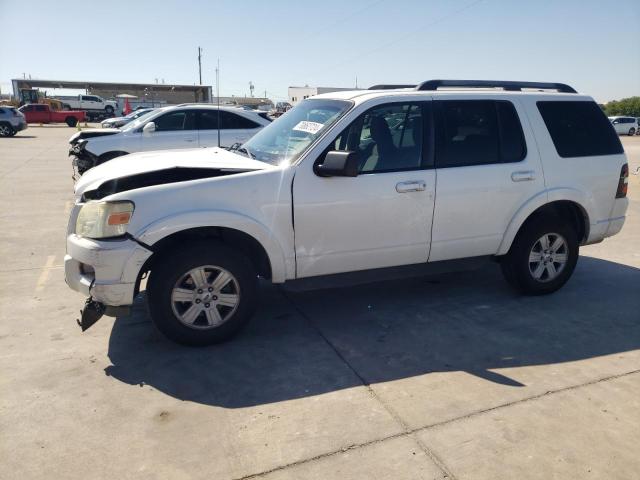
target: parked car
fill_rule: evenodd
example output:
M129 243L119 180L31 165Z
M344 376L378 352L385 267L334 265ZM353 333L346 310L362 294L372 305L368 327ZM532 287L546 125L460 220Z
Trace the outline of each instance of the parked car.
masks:
M121 117L116 117L104 120L100 123L102 128L119 128L142 116L147 114L153 111L153 108L145 108L141 109L138 109L132 112L125 116Z
M65 123L70 127L75 127L77 123L86 120L85 112L81 111L53 110L46 104L28 104L19 108L19 111L23 113L26 118L27 123Z
M303 101L234 151L214 149L141 153L113 160L90 171L75 186L75 202L69 223L65 275L69 287L90 296L81 319L85 329L104 312L113 315L131 305L140 287L140 279L149 273L146 291L151 318L165 335L181 344L204 345L229 339L247 322L257 307L258 277L277 283L308 277L481 256L496 258L508 282L523 294L538 295L554 293L568 281L576 265L580 245L596 243L619 232L626 220L628 167L622 144L595 100L563 84L437 80L406 88L327 93Z
M233 107L220 107L219 114L216 105L204 104L185 104L177 106L161 108L148 115L140 117L126 125L121 129L86 129L72 136L69 141L71 148L69 152L73 165L77 167L80 174L97 165L114 158L134 152L170 149L217 146L220 138L220 146L229 147L236 143L242 143L271 122L263 112L247 111ZM218 134L218 118L220 118L220 130Z
M105 100L101 97L96 95L80 95L76 96L61 96L55 97L63 102L69 109L86 111L90 113L103 113L109 115L113 114L117 107L117 102L112 100Z
M608 117L614 127L615 131L619 134L632 136L635 135L638 130L638 121L635 117L615 116L611 116L613 117Z
M6 137L13 136L18 132L27 128L27 123L25 117L22 112L11 106L0 106L0 137Z

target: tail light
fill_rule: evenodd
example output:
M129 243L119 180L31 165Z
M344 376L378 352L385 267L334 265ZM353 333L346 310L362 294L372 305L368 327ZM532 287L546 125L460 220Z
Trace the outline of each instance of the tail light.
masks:
M628 186L629 169L628 164L623 164L621 171L620 176L615 198L624 198L627 196Z

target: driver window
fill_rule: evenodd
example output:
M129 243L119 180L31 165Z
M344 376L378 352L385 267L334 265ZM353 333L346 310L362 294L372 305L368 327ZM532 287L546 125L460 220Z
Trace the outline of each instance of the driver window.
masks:
M375 173L419 169L422 164L423 119L421 105L414 103L395 103L375 107L366 112L357 119L337 137L330 149L358 151L360 160L359 173Z

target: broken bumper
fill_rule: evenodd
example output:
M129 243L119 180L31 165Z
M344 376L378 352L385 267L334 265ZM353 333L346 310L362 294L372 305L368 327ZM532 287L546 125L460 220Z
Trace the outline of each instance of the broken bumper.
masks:
M67 254L64 261L65 265L65 279L70 288L86 295L107 306L126 306L132 304L138 277L141 269L146 260L151 256L152 252L130 239L103 241L89 239L70 234L67 238Z

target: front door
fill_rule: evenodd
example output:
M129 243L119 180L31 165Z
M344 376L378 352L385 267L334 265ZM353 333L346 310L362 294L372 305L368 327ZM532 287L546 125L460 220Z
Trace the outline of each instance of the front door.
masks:
M190 148L195 148L198 144L198 133L196 127L196 113L192 110L178 110L171 111L153 120L156 126L156 130L148 135L142 134L141 145L141 150L145 151L169 149Z
M296 262L298 278L319 275L426 262L429 254L431 226L435 192L435 178L430 151L431 131L431 102L407 102L376 106L363 113L335 139L328 150L344 150L357 151L360 158L359 176L355 177L321 177L314 174L312 162L303 162L297 167L293 188ZM315 163L323 162L321 157Z

